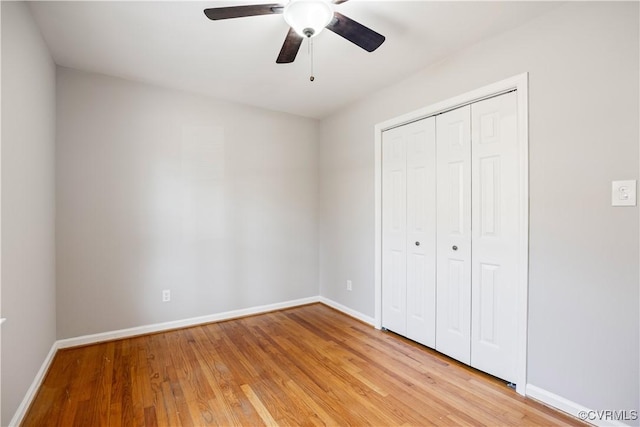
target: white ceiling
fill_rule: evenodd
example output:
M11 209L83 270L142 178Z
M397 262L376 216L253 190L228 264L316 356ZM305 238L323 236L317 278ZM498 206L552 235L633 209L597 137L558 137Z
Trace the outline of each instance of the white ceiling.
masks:
M386 36L386 42L377 50L370 54L328 30L314 38L314 83L309 81L309 56L304 43L294 64L276 64L275 60L289 28L280 14L210 22L203 13L204 8L248 4L272 3L272 0L222 1L214 0L206 2L159 2L153 1L135 2L51 1L30 3L31 9L57 64L208 95L218 98L314 118L321 118L376 89L387 86L480 40L518 26L558 5L554 2L460 2L352 0L336 7L338 11Z

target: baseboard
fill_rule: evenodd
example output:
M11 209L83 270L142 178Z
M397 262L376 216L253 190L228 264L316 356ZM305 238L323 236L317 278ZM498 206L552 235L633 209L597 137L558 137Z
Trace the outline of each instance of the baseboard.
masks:
M320 296L318 301L320 302L339 311L340 311L365 323L369 324L373 326L375 322L373 318L365 315L359 312L349 308L345 306L326 297Z
M9 423L10 427L20 425L28 409L36 395L40 387L58 349L57 340L52 346L44 361L36 375L32 383Z
M270 312L303 305L320 302L319 296L316 296L254 307L187 319L143 326L65 339L54 342L50 351L10 422L9 426L19 426L40 387L58 349L66 348L97 343L112 340L192 326Z
M531 384L526 384L526 395L556 409L560 410L567 413L572 416L597 426L604 427L620 427L629 425L620 421L612 419L612 414L605 414L605 411L598 411L592 410L572 401Z
M66 348L98 343L101 342L160 332L215 322L265 313L278 310L319 302L319 296L310 297L278 303L253 307L186 319L155 324L83 336L66 339L58 340L58 348Z
M59 340L53 343L52 347L25 396L10 422L9 426L16 426L20 425L40 386L58 349L87 345L116 339L120 339L152 333L193 326L201 324L227 320L305 305L319 302L324 304L370 325L374 325L374 319L325 297L316 296L278 303L225 312L175 321L161 323L71 338Z
M175 321L160 323L125 329L59 340L57 342L57 348L66 348L92 344L117 339L125 338L187 327L208 323L233 319L253 315L261 314L269 312L318 302L322 303L370 325L374 325L374 319L361 313L325 297L319 296L310 297L278 303L225 312Z

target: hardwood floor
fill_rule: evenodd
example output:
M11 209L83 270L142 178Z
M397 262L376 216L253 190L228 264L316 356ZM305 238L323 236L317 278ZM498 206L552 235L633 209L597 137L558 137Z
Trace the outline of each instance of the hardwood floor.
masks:
M167 332L59 351L22 425L27 426L154 426L365 425L384 426L417 425L585 425L576 420L516 394L501 381L476 371L424 347L390 333L378 331L320 303L272 313Z

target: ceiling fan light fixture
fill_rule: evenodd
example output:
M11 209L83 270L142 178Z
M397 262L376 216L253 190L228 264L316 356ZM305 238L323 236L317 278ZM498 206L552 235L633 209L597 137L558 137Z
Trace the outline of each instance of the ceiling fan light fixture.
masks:
M313 37L320 33L331 21L333 17L333 10L330 3L326 0L291 0L285 7L283 14L286 22L290 26L300 35L308 38Z

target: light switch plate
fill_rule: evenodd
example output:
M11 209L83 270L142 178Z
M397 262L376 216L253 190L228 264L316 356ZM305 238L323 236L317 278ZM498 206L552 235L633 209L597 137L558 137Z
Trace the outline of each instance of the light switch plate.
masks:
M622 181L612 181L612 206L636 206L636 180L626 180Z

